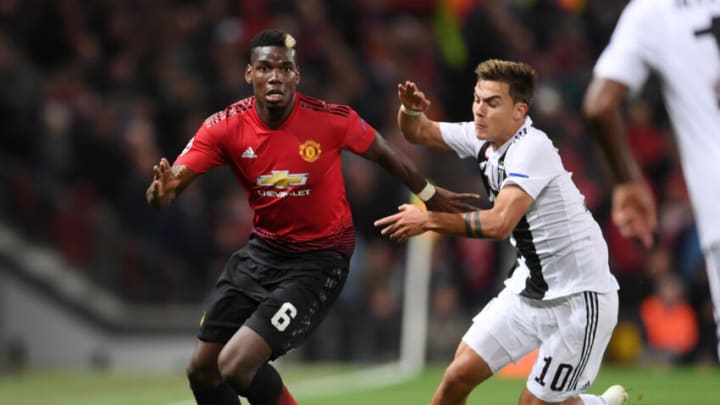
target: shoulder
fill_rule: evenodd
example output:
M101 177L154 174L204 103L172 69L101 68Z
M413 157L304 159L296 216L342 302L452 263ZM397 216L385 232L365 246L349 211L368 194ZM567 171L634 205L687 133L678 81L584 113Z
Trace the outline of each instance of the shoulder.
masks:
M673 3L678 2L675 0L632 0L624 8L620 17L619 21L625 24L638 23L650 24L654 26L662 23L656 19L660 14L664 13L673 8Z
M525 130L516 135L516 140L511 149L520 150L526 150L530 151L534 150L539 151L555 150L554 146L552 142L545 132L533 126L527 126Z
M249 97L231 104L222 110L216 112L207 117L203 123L203 127L210 129L218 127L221 124L229 125L232 123L241 122L233 117L241 117L248 113L253 108L255 100L254 97Z
M297 101L301 110L305 113L311 113L325 114L336 117L347 119L352 117L352 116L357 114L350 106L339 104L328 103L327 101L315 98L299 93L297 93Z
M547 160L559 156L558 152L553 143L546 133L532 126L528 126L516 136L517 138L508 150L507 158L510 160Z

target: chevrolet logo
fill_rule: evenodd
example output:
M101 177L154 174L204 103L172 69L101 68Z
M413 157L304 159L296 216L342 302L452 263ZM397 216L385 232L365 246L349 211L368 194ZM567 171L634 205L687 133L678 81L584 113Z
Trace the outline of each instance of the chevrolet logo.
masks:
M257 178L257 185L262 186L271 187L273 186L277 188L284 189L288 188L292 186L297 186L306 184L308 177L308 173L290 174L288 170L273 170L270 175L262 175Z

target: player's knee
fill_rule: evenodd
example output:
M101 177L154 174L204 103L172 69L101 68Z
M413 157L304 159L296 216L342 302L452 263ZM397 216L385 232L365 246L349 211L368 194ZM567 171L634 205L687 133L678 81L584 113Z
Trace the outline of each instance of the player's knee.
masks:
M227 383L235 389L241 391L247 389L252 381L255 372L257 368L257 364L252 364L246 359L241 356L233 355L224 352L219 355L218 364L219 374L223 381Z
M207 388L214 387L220 384L222 380L217 368L216 364L201 364L191 360L186 369L186 374L192 388Z
M462 363L455 361L450 364L446 370L441 386L441 390L448 392L461 393L470 392L474 387L473 378L469 375L468 370Z
M518 400L518 405L530 405L534 403L534 401L535 397L526 389L524 389L521 394Z

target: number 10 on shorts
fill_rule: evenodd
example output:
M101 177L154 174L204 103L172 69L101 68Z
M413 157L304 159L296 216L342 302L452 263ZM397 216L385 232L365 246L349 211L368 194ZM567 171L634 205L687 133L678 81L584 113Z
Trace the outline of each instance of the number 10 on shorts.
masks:
M281 306L271 319L271 323L278 331L283 332L288 326L293 318L295 318L297 314L297 309L293 304L289 302L284 302Z

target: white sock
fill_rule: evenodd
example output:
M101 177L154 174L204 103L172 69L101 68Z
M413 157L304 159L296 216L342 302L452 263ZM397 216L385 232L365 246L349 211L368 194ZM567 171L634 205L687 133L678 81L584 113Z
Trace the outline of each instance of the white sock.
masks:
M585 405L606 405L606 402L599 396L587 394L580 394L579 396Z

